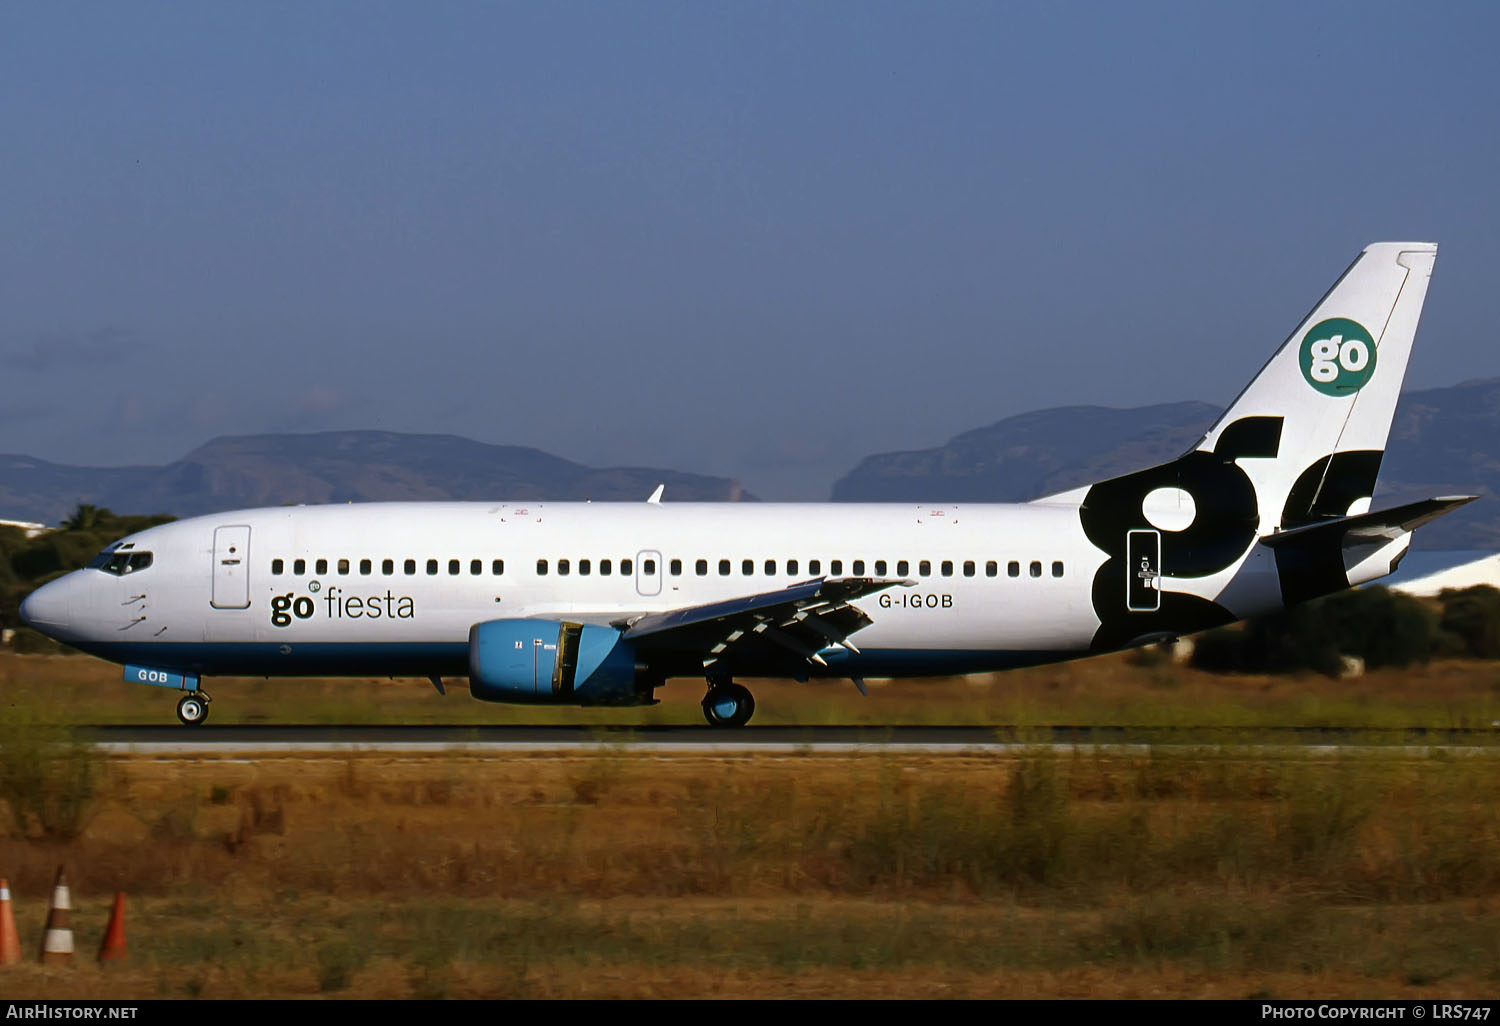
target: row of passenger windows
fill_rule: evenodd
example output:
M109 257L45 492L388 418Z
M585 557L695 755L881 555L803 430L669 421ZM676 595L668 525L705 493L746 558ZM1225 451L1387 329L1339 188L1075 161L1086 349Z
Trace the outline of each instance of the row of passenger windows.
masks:
M891 564L882 559L868 564L864 559L854 559L848 565L851 576L862 577L872 567L874 577L887 577ZM806 562L806 577L817 577L823 574L823 560L811 559ZM557 575L568 575L575 570L574 561L565 558L555 561ZM839 558L828 561L828 576L844 576L845 562ZM797 558L784 561L785 574L794 577L801 575L802 564ZM692 566L695 576L709 576L710 560L698 558ZM976 577L980 571L975 560L961 562L962 577ZM756 572L756 560L742 559L739 566L741 576L753 576ZM731 559L718 559L717 575L732 576L734 564ZM1006 576L1019 578L1022 574L1022 562L1012 559L1006 565ZM957 571L955 561L945 560L939 564L940 576L953 577ZM593 572L594 564L588 559L576 560L576 573L585 576ZM909 560L899 560L894 563L896 577L907 577L911 572ZM995 559L984 562L984 576L999 577L1000 565ZM684 574L684 560L674 558L667 563L672 577ZM933 576L933 562L921 559L917 565L917 576ZM1043 577L1043 561L1033 560L1026 568L1030 577ZM762 563L764 576L777 576L778 560L768 559ZM1065 574L1063 561L1053 561L1050 568L1051 576L1059 578ZM538 575L547 575L551 566L548 559L537 559L536 570ZM643 573L649 576L656 574L655 561L649 559L642 562ZM602 575L610 574L610 560L600 560L597 571ZM629 560L622 560L621 573L630 574Z
M473 576L483 575L485 571L485 560L473 559L468 561L468 573ZM292 561L290 573L300 576L308 573L308 563L306 559L299 558ZM313 561L313 574L326 575L329 571L330 561L324 557ZM358 561L358 574L365 576L374 574L374 561L367 558ZM385 576L396 575L396 561L392 559L383 559L380 565L380 573ZM409 558L402 561L402 573L415 576L418 572L418 560ZM447 562L447 574L460 575L464 568L464 561L450 558ZM435 576L441 572L441 562L436 559L426 559L425 564L425 574ZM346 576L352 572L351 559L341 558L336 561L337 573ZM286 571L286 563L282 558L272 559L271 570L272 575L283 575ZM504 559L493 559L489 565L489 572L496 577L504 573Z
M617 565L619 576L631 576L634 572L633 559L577 559L562 558L555 561L555 571L560 577L576 573L580 576L612 576ZM960 572L965 578L979 575L979 564L973 560L961 561L944 560L938 564L940 576L951 577ZM861 558L849 562L849 573L860 578L871 568L875 577L887 577L891 564L882 559L869 564ZM806 562L806 577L817 577L823 575L823 560L811 559ZM788 559L783 563L785 575L796 577L802 573L802 563L797 559ZM485 574L485 560L472 559L467 562L467 573L473 577ZM464 572L465 560L450 559L446 561L446 573L456 577ZM828 576L844 576L845 562L839 558L828 561ZM407 576L418 575L419 560L409 558L402 561L401 572ZM710 560L697 558L692 567L695 576L709 576ZM308 560L298 557L291 562L291 574L301 576L308 572ZM442 560L425 559L425 574L438 576L443 570ZM1006 577L1022 577L1022 563L1016 559L1006 562ZM1025 569L1031 578L1043 577L1043 561L1031 560ZM732 576L733 560L718 559L716 568L718 576ZM330 561L324 557L313 561L313 573L320 576L329 573ZM993 578L1000 575L1000 561L989 560L984 563L984 576ZM349 575L355 566L350 559L340 558L335 563L338 575ZM911 574L911 564L907 559L894 562L895 576L905 577ZM366 558L358 561L358 574L368 576L375 572L374 560ZM933 576L933 561L922 560L917 563L917 577ZM649 578L657 573L656 560L647 558L641 561L641 572ZM756 574L756 561L744 558L740 563L740 575L749 576ZM667 563L671 576L683 576L684 561L675 557ZM385 559L380 562L380 575L396 575L396 560ZM494 576L503 575L505 567L504 559L489 560L489 573ZM778 560L768 559L762 563L763 575L777 576ZM541 576L548 575L553 565L548 559L537 559L536 573ZM280 557L271 562L271 574L284 575L287 563ZM1063 561L1051 561L1051 577L1064 577Z

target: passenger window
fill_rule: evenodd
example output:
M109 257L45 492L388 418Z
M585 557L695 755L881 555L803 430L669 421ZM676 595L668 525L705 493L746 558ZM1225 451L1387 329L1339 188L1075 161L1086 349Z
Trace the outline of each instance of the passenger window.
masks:
M315 570L318 575L325 575L328 570L328 562L326 558L320 558L316 561Z
M975 562L971 560L966 560L963 564L963 575L966 577L971 577L975 576L976 568Z
M896 569L897 576L905 578L909 573L909 562L906 560L901 560L897 562Z
M538 559L536 565L536 572L538 576L545 576L548 572L548 561L545 559Z
M450 559L448 562L448 571L449 575L458 575L461 571L461 561L457 559Z
M403 568L405 575L415 575L417 571L416 562L414 559L409 558L404 561Z
M611 559L601 559L599 567L599 571L601 575L608 576L612 574L613 570L613 564Z
M695 573L699 576L706 576L708 572L708 565L706 559L699 559L695 561Z
M1052 576L1055 578L1060 578L1064 576L1064 569L1062 561L1054 561L1052 564Z
M1042 565L1040 561L1032 561L1029 568L1030 576L1033 578L1040 578L1042 575Z
M831 561L830 566L830 572L831 576L841 576L843 572L843 565L841 560L836 559Z
M570 559L562 558L557 561L557 571L560 576L564 576L569 574L571 569Z
M435 559L428 559L426 562L426 573L431 576L439 574L439 562Z
M1013 560L1008 562L1007 567L1008 576L1014 578L1019 577L1020 573L1020 566L1018 561Z
M720 576L728 576L730 573L730 561L727 559L722 559L719 561L718 570Z
M646 559L643 563L643 574L651 576L656 574L656 564L654 559Z
M931 575L931 564L929 560L921 560L919 563L919 576L925 577Z
M681 576L683 569L682 559L675 558L670 561L670 572L672 576Z
M994 560L989 560L986 564L986 576L991 578L998 576L998 563Z
M338 560L337 566L339 575L347 575L350 571L350 561L346 558L342 558Z
M387 558L382 561L381 571L383 575L389 576L394 574L394 560Z
M481 559L472 559L470 565L470 574L476 576L482 575L483 571L483 564Z
M852 574L855 576L863 576L865 572L865 564L863 560L854 560L852 564Z
M282 575L284 571L284 561L280 558L272 560L271 569L271 573L274 575Z
M795 559L788 559L786 562L786 571L788 575L795 576L798 574L799 561Z
M813 559L809 561L809 574L816 577L821 575L821 561L817 559Z
M874 566L874 572L877 577L884 577L887 572L887 564L885 560L876 560Z
M294 561L293 568L294 575L303 575L306 571L306 563L305 559L299 558Z
M749 576L754 573L754 565L753 560L747 559L742 561L742 575Z
M504 571L504 559L494 559L491 567L492 575L497 576L503 575Z
M587 576L591 574L592 567L590 559L580 559L578 569L580 576Z
M360 561L359 570L361 575L370 575L373 571L373 565L372 560L365 558Z
M764 573L768 576L774 576L776 573L776 560L769 559L764 562Z
M633 562L629 559L622 559L620 562L620 572L622 576L630 576L633 572Z

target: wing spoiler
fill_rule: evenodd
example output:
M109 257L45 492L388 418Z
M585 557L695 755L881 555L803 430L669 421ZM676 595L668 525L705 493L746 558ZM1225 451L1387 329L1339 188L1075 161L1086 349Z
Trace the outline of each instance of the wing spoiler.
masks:
M777 590L643 616L623 627L623 636L628 639L639 638L709 621L728 620L784 609L792 610L821 605L840 606L854 599L897 585L912 585L913 581L897 579L851 578L826 579L820 578Z

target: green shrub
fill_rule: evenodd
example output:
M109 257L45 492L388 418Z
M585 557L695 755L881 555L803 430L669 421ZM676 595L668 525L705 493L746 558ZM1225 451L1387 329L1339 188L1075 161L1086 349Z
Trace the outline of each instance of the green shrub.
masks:
M1369 668L1402 667L1427 661L1446 647L1445 636L1435 611L1423 601L1379 586L1342 592L1248 621L1242 630L1215 630L1199 638L1192 663L1198 668L1222 672L1294 673L1311 670L1332 677L1342 673L1342 656L1358 656Z
M45 719L33 705L14 701L0 710L0 800L8 806L17 831L25 837L38 833L48 840L66 840L77 836L86 825L98 794L104 757L93 745L76 737L67 725Z
M11 643L14 651L21 654L56 654L63 648L57 642L29 628L22 627L17 629Z
M1454 654L1486 659L1500 659L1500 591L1486 584L1462 590L1445 590L1439 597L1442 607L1440 627L1452 641Z
M1324 628L1342 653L1361 657L1369 668L1401 667L1429 661L1441 648L1442 640L1436 611L1420 599L1382 587L1376 586L1335 594L1320 601Z

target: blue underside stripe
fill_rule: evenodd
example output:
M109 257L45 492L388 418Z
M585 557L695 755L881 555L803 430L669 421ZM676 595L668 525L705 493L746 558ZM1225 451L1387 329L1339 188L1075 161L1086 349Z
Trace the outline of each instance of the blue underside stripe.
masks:
M209 676L467 676L468 643L303 643L285 646L275 643L182 643L120 642L78 645L81 650L113 662ZM1036 651L867 650L857 655L838 648L824 653L830 667L825 672L809 665L810 676L920 676L988 672L1053 662L1086 654L1081 652ZM780 671L768 671L764 676L781 676ZM761 675L748 668L744 676Z

